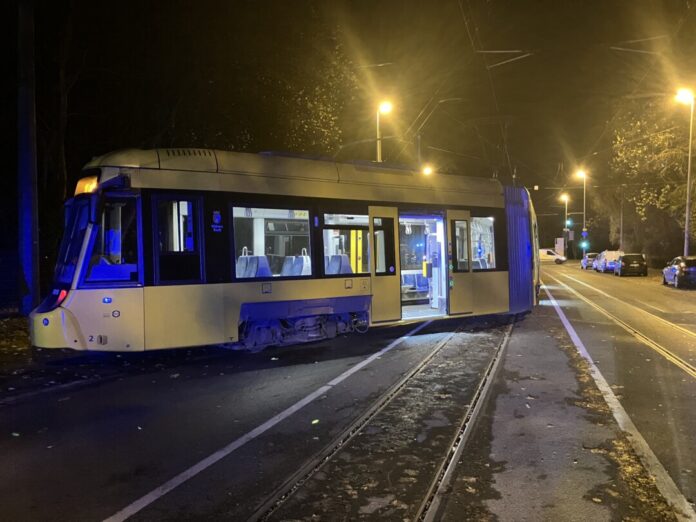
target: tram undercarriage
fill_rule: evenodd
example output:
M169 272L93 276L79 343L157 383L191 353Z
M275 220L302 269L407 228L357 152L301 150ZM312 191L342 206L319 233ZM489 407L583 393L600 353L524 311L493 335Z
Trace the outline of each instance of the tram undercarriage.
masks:
M233 349L242 349L254 352L262 350L269 346L279 346L309 342L333 338L340 334L346 334L354 332L365 333L370 325L367 312L361 312L303 317L290 319L273 319L244 321L240 326L240 342L224 345Z

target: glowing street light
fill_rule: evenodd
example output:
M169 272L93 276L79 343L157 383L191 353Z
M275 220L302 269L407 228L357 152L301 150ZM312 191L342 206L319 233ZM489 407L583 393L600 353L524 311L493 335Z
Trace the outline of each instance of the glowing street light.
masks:
M430 176L434 171L432 166L428 165L424 165L421 170L422 174L426 176Z
M380 103L379 108L379 112L382 114L386 114L390 113L393 109L393 105L390 101L386 100Z
M680 103L685 104L690 106L689 146L688 147L687 178L686 206L685 213L684 257L689 255L689 239L690 217L691 191L691 165L692 151L693 131L694 109L694 93L689 89L682 88L678 90L675 99Z
M380 114L388 114L392 112L393 108L393 104L387 100L383 100L379 105L376 114L376 150L377 162L382 162L382 139L380 129Z
M675 97L676 101L680 103L688 105L693 103L694 97L693 93L690 89L684 88L680 88Z

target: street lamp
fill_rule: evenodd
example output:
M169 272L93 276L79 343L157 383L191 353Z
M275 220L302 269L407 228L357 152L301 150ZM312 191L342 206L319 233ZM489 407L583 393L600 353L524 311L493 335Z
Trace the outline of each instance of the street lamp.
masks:
M583 241L583 257L586 252L586 247L587 243L586 239L587 235L586 220L586 184L587 174L584 170L580 169L574 175L583 179L583 221L582 236L585 241Z
M563 247L564 251L562 255L567 256L567 249L568 235L569 237L568 230L569 232L568 225L568 203L570 199L568 193L564 193L560 195L560 199L565 205L565 212L563 232L564 240Z
M423 166L421 170L422 174L426 176L430 176L433 172L433 170L432 166L426 164L426 165Z
M376 114L376 150L377 162L382 162L382 141L380 129L380 114L388 114L392 111L393 107L392 103L387 100L383 100L379 105Z
M684 256L689 256L689 238L691 186L691 163L692 151L693 131L694 109L694 93L689 89L682 88L678 90L677 94L675 98L679 103L690 105L690 116L689 139L688 153L687 172L687 183L686 200L685 221L684 250Z

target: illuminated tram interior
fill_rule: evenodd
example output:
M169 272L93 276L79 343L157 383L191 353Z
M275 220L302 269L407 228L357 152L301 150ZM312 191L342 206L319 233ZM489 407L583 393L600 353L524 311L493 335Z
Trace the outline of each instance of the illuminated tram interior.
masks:
M439 316L447 314L447 278L445 262L447 258L445 252L445 244L444 221L442 216L411 216L401 215L399 221L402 319L407 319L432 316Z

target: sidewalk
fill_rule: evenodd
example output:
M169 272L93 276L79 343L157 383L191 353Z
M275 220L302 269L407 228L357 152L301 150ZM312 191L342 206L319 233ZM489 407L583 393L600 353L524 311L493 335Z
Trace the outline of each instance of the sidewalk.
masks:
M675 520L674 512L661 495L617 424L588 370L586 361L579 355L552 306L539 306L516 325L487 403L458 466L442 519L448 521L475 520L578 520Z

